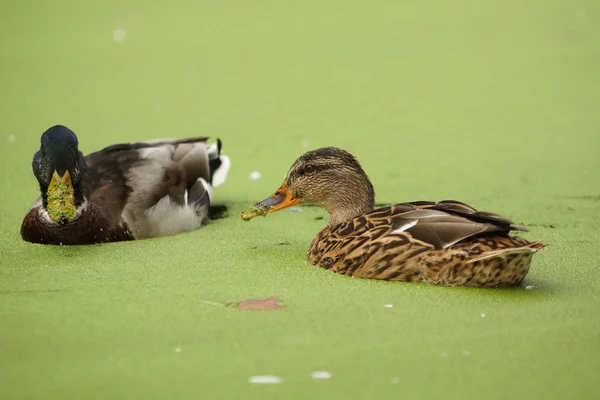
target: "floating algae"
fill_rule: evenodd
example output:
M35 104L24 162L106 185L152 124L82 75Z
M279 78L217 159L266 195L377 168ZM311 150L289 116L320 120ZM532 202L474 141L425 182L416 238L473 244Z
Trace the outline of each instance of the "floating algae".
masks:
M268 213L269 209L258 208L254 206L250 206L242 213L241 217L244 221L248 221L253 218L259 216L266 216Z
M71 186L61 182L55 182L48 188L47 195L47 201L48 205L47 207L48 215L52 221L63 224L72 221L76 216L76 208L74 202L74 197L73 190Z

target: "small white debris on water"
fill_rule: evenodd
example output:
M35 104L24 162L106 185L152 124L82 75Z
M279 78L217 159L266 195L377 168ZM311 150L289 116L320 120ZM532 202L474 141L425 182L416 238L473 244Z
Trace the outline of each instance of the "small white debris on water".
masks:
M268 384L281 383L282 379L280 377L269 375L265 375L267 376L255 376L249 377L248 381L251 383Z
M391 381L392 384L398 384L400 382L399 378L393 378Z
M528 290L535 288L534 287L533 285L532 285L528 285L524 288Z
M384 307L387 308L392 308L393 306L393 304L385 304Z
M330 379L332 375L330 372L326 371L316 371L311 374L311 375L313 379Z
M173 350L177 353L181 353L183 349L181 347L177 347Z
M253 180L257 180L260 179L261 175L259 171L252 171L249 176L249 178Z
M481 318L484 318L486 314L485 313L481 313Z
M463 350L462 353L464 356L469 356L471 353L471 351L469 350Z
M303 212L304 210L302 208L293 206L294 207L289 207L288 210L292 212Z
M12 134L11 133L8 137L8 142L10 143L14 143L16 140L16 135Z
M127 35L127 31L123 28L119 28L121 27L117 28L113 31L113 39L115 43L120 43L124 41Z

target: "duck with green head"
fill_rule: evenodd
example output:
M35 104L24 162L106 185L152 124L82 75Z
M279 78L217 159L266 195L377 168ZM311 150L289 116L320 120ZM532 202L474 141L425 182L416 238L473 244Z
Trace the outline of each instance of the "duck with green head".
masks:
M83 155L78 149L78 140L74 133L67 129L47 130L42 136L40 150L35 153L32 164L34 174L40 186L42 203L48 217L53 223L63 225L73 221L82 210L84 199L81 179L85 171L85 161Z
M87 244L148 238L175 234L199 228L205 221L213 187L224 181L229 165L229 159L220 153L221 147L219 140L217 144L206 146L207 137L178 140L167 139L114 145L84 156L79 150L78 139L74 132L62 125L55 125L42 134L40 150L35 153L32 164L34 174L39 184L41 195L25 216L21 228L21 234L24 240L35 243L48 244Z
M480 211L464 203L452 200L438 202L418 201L374 209L375 194L370 180L355 157L343 149L328 147L307 152L294 162L280 187L273 195L249 208L241 215L244 220L249 220L259 215L263 216L299 203L309 203L325 208L330 215L328 223L313 240L308 252L308 261L314 265L342 274L360 278L418 282L449 286L499 287L517 285L526 276L533 255L546 246L539 241L530 242L518 236L508 235L512 231L528 231L498 214Z

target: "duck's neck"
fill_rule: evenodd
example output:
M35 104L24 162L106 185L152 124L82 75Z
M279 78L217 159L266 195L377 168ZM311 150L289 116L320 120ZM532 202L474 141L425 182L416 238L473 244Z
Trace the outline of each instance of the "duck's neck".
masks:
M350 190L337 192L335 197L329 201L324 203L323 205L328 211L330 215L328 223L328 226L334 226L347 221L360 215L370 212L374 209L374 191L370 182L363 187L363 190Z
M353 209L349 209L337 210L331 213L328 222L328 226L334 226L347 221L358 216L369 212L373 210L372 206L368 207L361 207Z

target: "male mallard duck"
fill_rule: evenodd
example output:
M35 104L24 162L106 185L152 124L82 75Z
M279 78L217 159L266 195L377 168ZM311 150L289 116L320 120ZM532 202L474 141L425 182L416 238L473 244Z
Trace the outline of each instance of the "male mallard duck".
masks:
M339 148L329 147L307 152L295 161L280 188L270 197L246 210L241 216L245 220L267 214L302 202L316 204L326 209L330 215L327 226L321 230L312 242L308 254L308 263L352 277L428 283L449 286L460 285L482 287L510 286L521 282L527 273L533 254L546 246L539 241L532 243L522 238L508 235L511 230L528 231L496 213L478 211L463 203L456 201L402 203L374 210L374 192L371 182L354 156Z
M212 188L224 181L229 165L229 159L220 153L221 147L220 142L210 146L205 145L207 138L195 138L179 140L156 140L145 142L113 145L85 156L78 150L78 137L69 129L58 124L42 134L40 150L35 153L32 164L34 174L40 185L41 196L28 212L21 225L21 235L24 240L35 243L73 245L140 239L171 235L200 228L207 214Z

